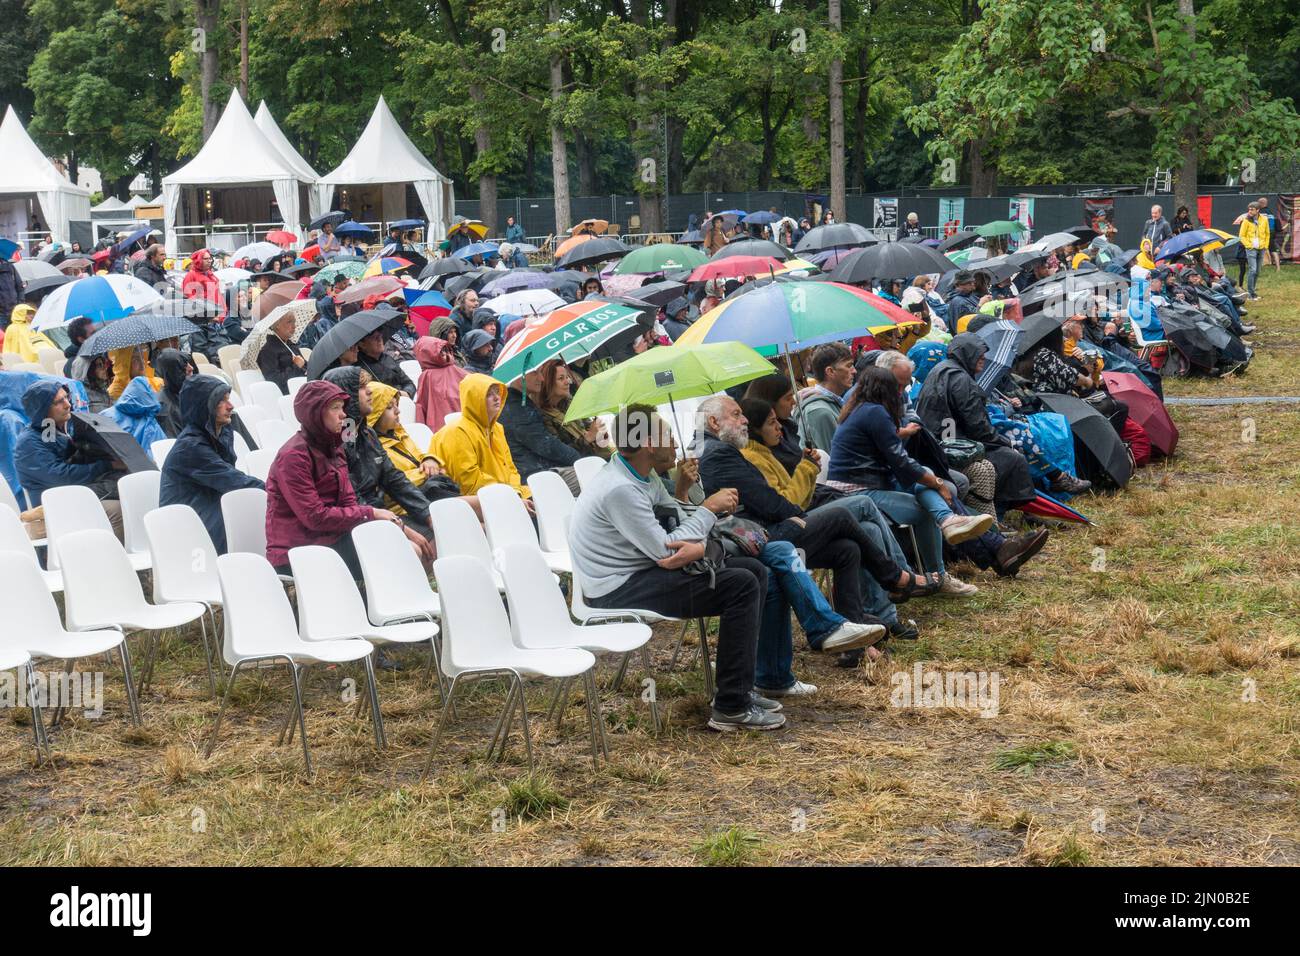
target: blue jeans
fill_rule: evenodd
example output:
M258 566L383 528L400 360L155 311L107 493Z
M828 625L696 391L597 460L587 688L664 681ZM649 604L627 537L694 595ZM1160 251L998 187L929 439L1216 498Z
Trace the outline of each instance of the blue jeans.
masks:
M864 494L848 496L829 502L821 507L840 507L850 510L865 533L903 570L910 569L910 564L893 533L889 521L872 498ZM897 611L884 588L864 569L861 573L861 586L864 611L881 619L887 625L894 625L898 620Z
M1264 250L1256 249L1245 249L1248 266L1248 270L1246 281L1248 293L1251 297L1255 297L1256 293L1256 283L1261 257Z
M939 522L931 510L924 505L918 495L902 491L871 490L865 493L892 522L910 525L915 533L919 557L928 573L944 572L943 553L943 538L938 526ZM941 503L948 514L952 514L943 498L936 492L926 488Z
M769 586L761 616L754 677L755 686L766 689L784 689L794 684L796 679L792 671L793 643L790 615L792 609L811 645L815 650L827 636L845 622L845 618L834 611L806 569L795 547L787 541L771 541L763 548L758 558L774 576L777 586Z

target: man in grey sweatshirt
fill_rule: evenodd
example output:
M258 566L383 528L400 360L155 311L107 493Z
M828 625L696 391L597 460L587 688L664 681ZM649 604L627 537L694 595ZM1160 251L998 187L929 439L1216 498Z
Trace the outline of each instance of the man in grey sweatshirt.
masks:
M613 437L619 451L583 490L571 519L569 539L573 568L592 607L644 610L680 619L720 617L716 662L716 692L709 726L720 731L776 729L785 723L778 704L752 693L755 652L767 584L767 571L757 559L730 556L715 575L684 570L704 557L705 541L718 515L734 511L738 500L734 489L720 489L688 517L678 508L655 472L670 468L677 451L670 430L648 406L630 406L618 414ZM669 532L656 516L655 508L668 509L679 523Z

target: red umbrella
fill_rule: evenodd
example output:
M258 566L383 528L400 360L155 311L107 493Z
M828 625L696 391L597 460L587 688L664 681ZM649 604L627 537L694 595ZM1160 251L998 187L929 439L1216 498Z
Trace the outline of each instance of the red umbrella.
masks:
M1046 518L1088 524L1092 524L1084 515L1052 497L1042 492L1038 492L1036 499L1020 506L1020 510L1026 514Z
M1105 371L1101 374L1110 394L1128 405L1131 417L1147 432L1153 446L1167 456L1173 455L1177 445L1179 433L1160 398L1135 374L1109 371Z
M320 250L318 244L313 244L303 249L299 257L307 261L313 261L320 256Z
M297 238L293 233L283 230L272 230L266 234L266 240L287 249L297 243Z
M688 281L705 281L717 278L741 278L772 274L783 267L783 263L775 258L764 256L738 256L728 257L707 263L698 267L691 272Z
M348 304L356 302L363 302L368 296L377 294L385 297L404 288L404 284L394 277L385 275L367 278L349 287L342 293L334 297L336 302L340 304Z

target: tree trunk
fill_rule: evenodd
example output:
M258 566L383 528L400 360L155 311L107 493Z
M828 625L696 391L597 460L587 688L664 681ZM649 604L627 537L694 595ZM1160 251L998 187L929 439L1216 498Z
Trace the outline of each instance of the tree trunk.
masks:
M534 196L537 190L536 183L536 136L530 131L526 138L526 159L524 193L528 197Z
M212 101L212 91L217 82L219 74L219 63L216 43L221 0L195 0L196 28L202 32L192 38L197 47L200 66L200 87L203 121L203 141L207 142L220 117L220 104Z
M497 175L493 172L482 170L479 176L479 218L486 226L488 235L493 236L497 234ZM476 158L481 161L490 154L492 147L491 131L487 123L482 117L484 94L481 86L477 83L469 85L468 92L480 119L475 129L475 146Z
M635 103L633 138L635 153L635 189L639 197L640 232L657 233L663 231L663 184L666 180L668 159L664 151L662 116L651 112L650 97L651 91L644 77L638 74L634 93ZM642 28L650 26L650 4L645 0L632 0L630 7L630 20Z
M564 59L556 54L550 60L550 87L552 106L552 115L550 125L551 136L555 229L557 235L567 232L571 225L570 194L566 134L560 120L560 110L564 94ZM550 0L548 18L550 24L560 21L559 0Z
M248 0L241 0L240 17L240 87L241 95L247 103L249 96L249 5Z
M993 197L997 181L997 168L996 161L988 161L985 154L988 148L987 137L970 140L968 147L972 197Z
M597 195L598 191L596 175L596 151L592 141L580 131L574 130L574 143L578 182L577 189L580 196L589 197Z
M837 221L846 221L845 156L845 131L843 101L843 62L837 57L830 63L828 91L830 121L830 205ZM831 30L838 34L842 29L841 0L828 0L828 17Z
M1180 163L1174 178L1174 209L1185 204L1196 222L1198 187L1199 136L1197 119L1193 117L1180 131L1179 140ZM1178 0L1179 13L1186 18L1184 28L1193 46L1192 69L1195 63L1194 45L1196 38L1196 14L1193 0ZM1199 85L1192 102L1201 103Z

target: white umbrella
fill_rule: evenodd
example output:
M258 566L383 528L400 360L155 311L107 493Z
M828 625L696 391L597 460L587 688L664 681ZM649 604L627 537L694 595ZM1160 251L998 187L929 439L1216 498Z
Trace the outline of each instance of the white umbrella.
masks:
M62 274L58 268L48 262L35 259L24 259L13 263L20 278L25 282L41 278L57 276Z
M86 316L96 322L105 322L124 317L134 312L155 308L163 302L162 296L147 284L131 276L119 275L84 277L57 288L42 301L30 326L34 332L63 326L79 316Z
M237 261L241 259L251 259L263 262L270 258L280 255L284 250L273 243L261 241L248 244L237 249L231 254L231 261Z
M216 276L222 283L229 285L249 279L253 274L249 271L241 268L233 267L229 267L214 271Z
M287 313L293 313L295 321L294 330L290 337L295 342L316 317L318 312L315 300L307 299L292 301L273 310L255 324L242 344L240 356L240 368L253 371L258 368L257 359L268 338L274 325Z
M499 315L506 313L523 316L548 313L567 304L565 300L549 289L524 289L494 297L484 302L484 306Z

